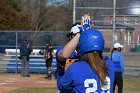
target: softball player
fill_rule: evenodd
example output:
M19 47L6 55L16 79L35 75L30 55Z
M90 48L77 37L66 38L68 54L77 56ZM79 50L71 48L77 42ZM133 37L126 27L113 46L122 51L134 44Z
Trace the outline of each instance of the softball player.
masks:
M115 93L115 88L117 84L118 87L118 93L122 93L123 91L123 81L124 67L124 57L121 51L121 50L123 47L124 46L119 43L115 43L113 47L113 49L111 55L112 60L114 64L115 70L115 77L113 90L114 92Z
M56 54L57 66L56 74L57 80L57 85L58 83L63 75L64 75L65 66L66 62L66 59L75 59L76 58L77 60L77 53L76 48L73 52L69 52L65 51L66 52L63 51L65 47L64 46L60 46L57 50ZM79 32L80 32L80 30L77 26L77 24L73 25L70 32L68 36L69 40L73 39L75 35Z
M114 65L111 60L107 58L103 59L102 56L102 52L104 48L104 39L100 31L93 29L89 29L91 28L87 26L87 28L80 34L81 33L77 33L73 40L74 41L71 41L72 46L68 45L66 46L64 50L66 50L70 52L76 48L78 44L79 50L79 54L80 52L81 56L78 62L73 63L70 65L61 79L58 83L58 87L60 91L60 93L113 93L113 89L114 75ZM88 17L84 16L84 20L83 22L85 25L85 20L88 20ZM87 22L86 25L89 25ZM84 24L82 27L85 26Z

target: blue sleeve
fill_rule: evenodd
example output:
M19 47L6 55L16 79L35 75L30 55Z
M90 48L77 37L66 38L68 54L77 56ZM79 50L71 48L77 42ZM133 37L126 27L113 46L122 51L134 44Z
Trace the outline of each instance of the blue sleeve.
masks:
M64 71L65 61L59 61L58 55L61 50L63 49L63 46L61 46L57 49L56 54L57 68L56 72L57 78L57 86L58 84L58 83L64 74Z
M120 63L122 74L123 76L124 72L124 57L122 53L121 52L120 59Z
M123 75L124 71L124 57L122 53L118 51L114 51L112 55L112 59L115 67L115 71L120 72L122 72Z
M70 67L69 67L62 78L61 79L59 83L58 81L58 88L60 92L61 93L71 93L72 89L73 89L72 85L73 79L73 77Z
M114 65L111 59L107 59L106 62L106 64L108 68L108 76L109 76L111 81L110 82L110 93L113 93L113 89L114 79L115 74Z
M58 53L65 47L63 46L62 46L58 48L56 52L56 58L58 61Z

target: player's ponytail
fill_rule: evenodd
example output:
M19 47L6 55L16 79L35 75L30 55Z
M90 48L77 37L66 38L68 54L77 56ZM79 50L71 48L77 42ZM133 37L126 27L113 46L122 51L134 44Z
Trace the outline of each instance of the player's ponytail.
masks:
M92 68L97 74L99 77L101 81L101 84L104 85L105 85L106 76L107 72L107 68L105 62L102 58L102 53L99 51L91 51L93 52L89 52L87 55L87 59L89 63Z

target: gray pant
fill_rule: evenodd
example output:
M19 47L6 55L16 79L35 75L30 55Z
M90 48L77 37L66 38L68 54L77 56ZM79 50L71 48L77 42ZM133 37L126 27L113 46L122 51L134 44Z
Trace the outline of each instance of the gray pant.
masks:
M22 63L21 68L21 76L25 76L29 75L29 63L28 58L30 57L26 56L21 56Z

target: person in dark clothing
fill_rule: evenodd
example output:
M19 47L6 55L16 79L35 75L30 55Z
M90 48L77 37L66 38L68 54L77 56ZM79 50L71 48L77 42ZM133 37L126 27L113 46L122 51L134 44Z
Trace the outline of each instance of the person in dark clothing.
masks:
M29 56L33 50L31 46L31 44L29 44L27 40L24 40L21 44L19 50L20 48L20 59L22 60L21 71L21 76L24 77L30 77L29 72Z
M46 64L47 73L47 77L45 77L49 80L53 79L52 78L52 74L51 67L54 54L53 50L52 45L48 42L46 45L45 53L44 56Z

